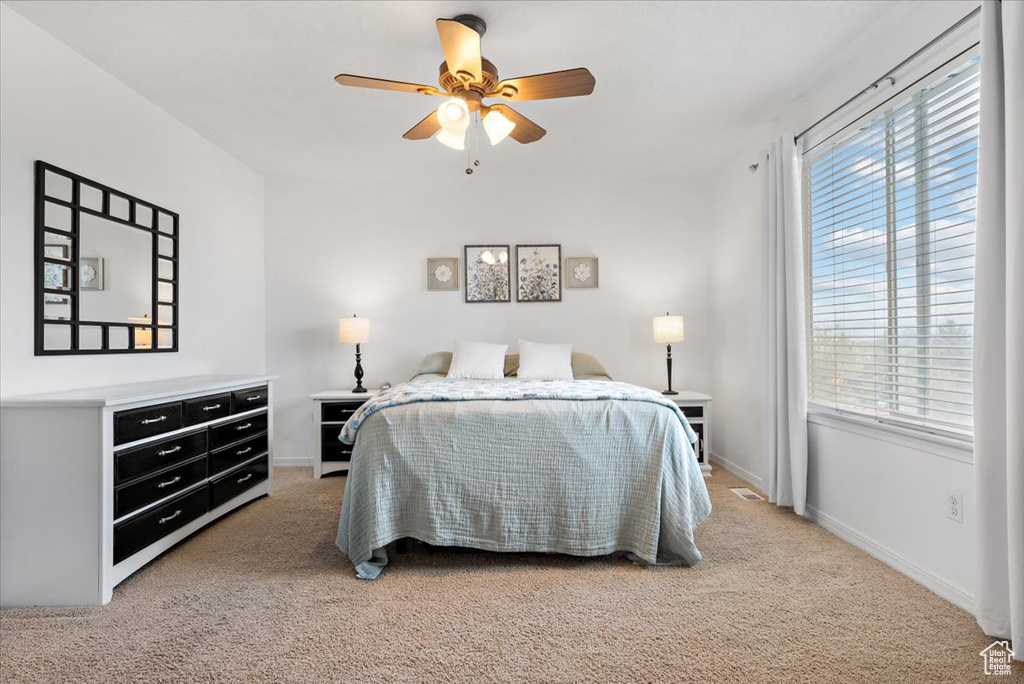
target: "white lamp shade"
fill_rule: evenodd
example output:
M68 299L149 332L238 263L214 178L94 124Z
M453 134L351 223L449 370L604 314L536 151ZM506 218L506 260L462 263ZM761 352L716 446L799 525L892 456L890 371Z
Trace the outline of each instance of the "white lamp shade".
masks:
M455 133L442 129L437 135L436 139L443 144L455 150L465 150L465 132Z
M492 110L487 113L483 120L483 126L492 146L496 145L507 137L511 132L515 128L516 124L503 115L500 111Z
M668 344L684 340L684 321L683 316L676 316L666 315L653 318L653 336L656 343Z
M365 343L369 340L370 326L370 319L366 318L359 318L354 317L341 318L339 322L339 336L341 344L361 344Z

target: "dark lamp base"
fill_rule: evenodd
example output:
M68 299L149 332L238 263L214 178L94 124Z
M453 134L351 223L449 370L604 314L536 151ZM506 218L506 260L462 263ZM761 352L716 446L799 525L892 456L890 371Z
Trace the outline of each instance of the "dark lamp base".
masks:
M353 393L366 393L367 389L366 388L361 386L357 386L350 391Z
M661 391L663 395L676 395L680 394L676 391L670 390Z

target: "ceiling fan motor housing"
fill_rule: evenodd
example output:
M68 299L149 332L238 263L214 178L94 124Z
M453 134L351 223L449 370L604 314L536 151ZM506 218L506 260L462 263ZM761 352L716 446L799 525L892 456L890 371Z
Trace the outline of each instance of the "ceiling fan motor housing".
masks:
M442 89L454 96L465 100L472 110L478 109L481 98L495 91L499 82L497 67L487 59L481 57L481 70L482 76L481 81L467 83L450 72L446 61L441 63L439 70L439 84Z

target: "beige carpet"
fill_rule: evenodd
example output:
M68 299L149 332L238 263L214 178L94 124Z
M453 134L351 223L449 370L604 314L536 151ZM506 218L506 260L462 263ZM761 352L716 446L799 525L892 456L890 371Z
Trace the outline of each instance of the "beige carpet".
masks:
M989 643L971 616L814 525L764 502L746 503L725 489L739 483L718 468L710 483L715 510L697 534L705 560L695 568L641 568L623 560L451 551L418 546L398 558L377 582L359 581L333 543L344 479L313 480L308 470L278 469L275 496L255 502L184 543L121 585L104 608L4 610L0 615L0 681L5 682L419 681L652 682L984 682L979 651Z

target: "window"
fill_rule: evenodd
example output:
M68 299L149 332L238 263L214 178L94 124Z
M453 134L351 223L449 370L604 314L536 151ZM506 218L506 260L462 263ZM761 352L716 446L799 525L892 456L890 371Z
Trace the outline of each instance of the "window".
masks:
M808 363L809 401L813 406L969 440L972 434L972 333L979 100L979 62L977 57L859 126L809 151L804 157L803 195L808 265Z

